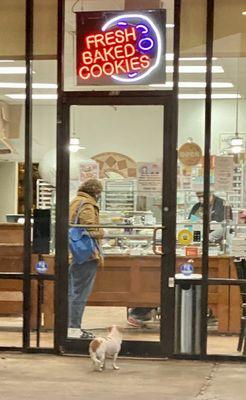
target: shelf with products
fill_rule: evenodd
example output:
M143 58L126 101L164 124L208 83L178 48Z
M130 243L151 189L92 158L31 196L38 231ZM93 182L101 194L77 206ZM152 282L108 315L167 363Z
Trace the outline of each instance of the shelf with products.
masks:
M136 210L137 192L137 183L136 179L105 179L103 182L103 191L101 197L100 206L101 210L106 211L118 211L125 210L132 211Z

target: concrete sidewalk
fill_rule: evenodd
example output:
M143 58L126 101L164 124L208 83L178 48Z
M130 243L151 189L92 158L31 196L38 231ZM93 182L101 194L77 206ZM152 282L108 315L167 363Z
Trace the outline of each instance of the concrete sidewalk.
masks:
M45 355L12 354L0 353L0 400L78 400L120 400L124 399L131 400L193 400L244 400L246 396L246 364L221 363L182 361L160 361L119 359L118 364L121 370L117 371L112 370L110 360L108 360L108 369L103 372L92 372L90 360L88 358Z

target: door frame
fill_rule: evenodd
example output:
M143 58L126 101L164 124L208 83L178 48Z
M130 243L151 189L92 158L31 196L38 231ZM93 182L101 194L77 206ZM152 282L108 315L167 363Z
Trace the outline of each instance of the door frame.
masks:
M61 101L60 116L58 120L57 153L57 173L56 248L55 316L55 348L58 353L88 353L88 341L67 339L67 301L68 229L69 203L69 154L68 150L70 135L70 105L98 106L127 105L125 106L159 105L164 106L163 131L163 154L162 223L166 228L163 232L162 241L163 248L167 249L161 259L161 278L160 285L161 307L161 333L159 342L125 341L122 346L122 355L135 356L144 356L161 357L174 355L174 324L175 302L174 287L168 287L169 277L174 276L176 257L175 253L176 241L176 187L177 165L176 139L174 118L175 98L173 91L124 91L120 92L64 92Z

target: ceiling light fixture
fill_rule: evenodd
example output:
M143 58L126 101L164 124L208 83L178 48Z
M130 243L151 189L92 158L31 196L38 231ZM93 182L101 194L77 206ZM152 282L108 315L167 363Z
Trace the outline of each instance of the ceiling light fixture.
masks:
M182 73L206 73L207 68L205 67L207 66L180 66L179 68L179 72ZM220 66L213 66L212 68L212 72L215 73L223 73L224 71L224 69ZM166 68L166 72L171 73L173 73L174 68L172 67L174 66L167 66Z
M234 93L230 94L226 93L221 93L217 94L212 94L212 99L231 99L240 98L242 97L238 94ZM187 94L179 94L178 97L180 99L205 99L206 97L206 95L201 93L200 94L196 93L198 94L185 93Z
M76 134L74 132L73 135L70 139L69 150L74 153L78 151L78 150L85 149L85 147L81 146L80 145L80 139L74 135Z
M180 57L179 60L182 61L206 61L207 58L205 57ZM172 53L166 53L166 60L170 61L174 60L174 54ZM212 60L218 60L218 58L217 57L213 57Z
M86 148L80 145L80 140L78 136L76 135L75 130L75 107L73 107L72 113L73 119L72 136L70 137L69 150L71 152L75 153L80 150L84 149Z
M32 97L32 99L37 100L56 100L58 96L56 95L58 94L33 94ZM10 98L13 99L20 100L24 100L26 97L26 95L24 94L6 94L5 96Z
M18 88L22 89L26 87L26 85L25 83L7 82L0 82L0 88ZM33 83L32 86L35 89L57 89L57 84L41 83Z
M187 81L188 82L183 81L185 82L179 82L178 84L180 88L205 88L207 83L199 81L195 82L191 82ZM233 87L233 84L229 82L213 82L212 85L213 88L229 88ZM172 88L173 86L173 82L169 81L168 81L164 84L151 84L148 86L153 87L168 88Z
M18 88L22 89L26 87L25 83L21 83L9 82L0 82L0 88L16 88L20 89Z
M32 86L33 88L38 89L57 89L58 85L57 84L49 83L33 83Z
M243 11L242 14L244 16L246 16L246 11Z
M0 74L26 74L26 67L0 67Z
M239 136L239 128L238 130L239 122L239 97L237 97L236 106L236 113L235 132L235 136L231 139L230 144L230 150L232 154L237 155L243 152L244 152L244 140L243 138ZM239 89L238 91L239 85L239 58L237 61L237 93L239 96Z
M180 60L183 61L206 61L207 59L207 57L180 57ZM218 60L218 58L216 57L212 57L212 60Z

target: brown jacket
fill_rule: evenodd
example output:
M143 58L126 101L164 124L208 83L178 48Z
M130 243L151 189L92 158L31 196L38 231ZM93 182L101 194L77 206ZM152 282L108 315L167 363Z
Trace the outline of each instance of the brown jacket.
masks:
M87 193L78 191L77 195L72 201L70 205L69 218L69 223L74 225L77 214L77 212L83 200L83 205L79 213L79 217L77 223L83 225L99 225L99 208L97 203L95 199ZM91 236L97 240L98 244L100 244L100 239L102 239L104 234L103 233L103 229L99 228L87 228L87 229ZM100 259L100 263L102 264L101 256L97 253L95 256L96 259Z

